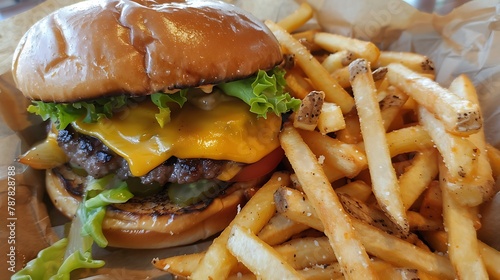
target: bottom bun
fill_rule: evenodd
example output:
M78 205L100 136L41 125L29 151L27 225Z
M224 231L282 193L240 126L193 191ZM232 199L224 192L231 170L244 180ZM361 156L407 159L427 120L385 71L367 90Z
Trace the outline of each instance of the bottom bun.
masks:
M208 238L220 232L231 222L238 210L246 201L246 189L256 186L258 182L235 183L227 190L223 196L213 199L211 203L204 207L196 209L180 208L165 200L164 196L140 199L145 201L144 206L137 202L121 204L116 207L109 206L103 221L103 232L110 246L114 247L139 249L164 248L189 244ZM61 178L48 169L46 175L46 186L48 194L55 207L67 217L72 218L75 214L81 198L67 191Z

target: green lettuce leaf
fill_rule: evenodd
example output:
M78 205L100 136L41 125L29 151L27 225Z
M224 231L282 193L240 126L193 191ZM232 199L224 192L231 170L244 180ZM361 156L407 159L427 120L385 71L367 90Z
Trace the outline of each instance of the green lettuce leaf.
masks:
M69 280L71 271L81 268L98 268L104 266L104 261L99 260L95 260L92 258L91 245L83 246L73 251L68 254L69 244L69 239L73 237L63 238L52 245L40 251L35 259L31 260L24 268L14 274L10 279L17 280L26 280L30 279L43 280L48 279L53 280L60 279ZM81 244L85 244L87 242L81 242ZM82 237L77 237L75 238L79 239Z
M185 89L173 94L156 93L151 95L151 99L154 104L158 106L160 112L154 115L159 125L163 128L166 123L170 122L170 115L171 111L168 105L170 103L175 103L182 107L187 100L186 94L188 89Z
M239 98L250 106L250 111L265 119L268 112L274 112L277 116L291 110L296 110L300 104L300 100L292 98L288 93L284 92L286 83L284 78L285 72L283 69L276 67L268 72L261 70L255 76L241 80L219 84L218 87L223 90L226 94ZM142 101L138 98L122 96L105 97L89 101L83 101L72 103L54 103L38 101L33 101L33 104L28 107L28 111L41 116L43 120L50 120L56 125L58 129L64 129L72 122L80 119L84 122L89 123L95 122L102 118L110 118L114 112L119 111L124 107ZM150 95L151 101L158 106L159 111L155 116L158 123L162 127L170 121L170 115L171 111L169 106L174 103L182 107L187 100L186 94L189 89L184 89L172 94L156 93Z
M95 243L103 248L107 245L107 241L102 232L102 222L104 218L106 210L106 206L113 203L123 203L129 200L133 195L128 189L126 182L120 181L113 175L109 175L102 178L89 180L86 187L86 193L83 201L77 209L77 214L71 223L68 237L62 239L51 246L40 251L37 257L28 263L25 268L15 273L11 279L36 279L63 280L70 279L70 273L74 270L81 268L97 268L102 267L105 263L101 260L94 260L92 257L92 244Z
M260 70L255 77L219 84L218 87L222 89L227 95L233 96L239 98L250 106L250 112L257 114L260 117L267 118L267 113L272 112L279 116L282 114L291 110L296 110L300 105L301 101L291 97L288 93L284 92L286 83L284 78L285 72L283 69L276 67L268 73L267 71Z
M95 122L100 119L105 117L110 118L114 111L126 105L128 101L127 96L121 96L105 97L90 101L83 101L72 103L56 103L37 101L33 101L33 104L28 107L27 111L41 116L44 121L49 119L56 124L58 129L63 129L72 122L83 117L83 121L88 123Z
M124 203L134 196L129 190L126 182L117 180L113 174L111 174L99 179L92 179L87 183L86 194L86 198L82 204L77 210L77 214L80 218L82 222L82 236L90 236L96 243L99 247L106 247L108 243L102 231L102 222L104 218L107 206L114 203Z

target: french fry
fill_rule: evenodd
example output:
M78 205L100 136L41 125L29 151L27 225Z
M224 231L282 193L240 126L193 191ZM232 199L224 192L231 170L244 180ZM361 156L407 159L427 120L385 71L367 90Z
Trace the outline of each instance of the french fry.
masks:
M491 279L500 279L500 269L498 265L500 262L500 251L497 250L480 241L479 241L478 245L482 259L486 267L488 273ZM426 242L430 244L433 249L439 252L446 253L448 250L448 237L446 232L442 231L426 231L421 233L424 237Z
M359 120L356 112L353 109L353 111L349 113L344 115L344 120L346 124L346 125L345 129L336 132L337 139L343 142L351 144L355 144L361 142L362 138L360 130Z
M391 157L393 157L400 154L417 151L423 149L430 148L434 146L434 144L428 133L420 126L417 125L396 130L390 132L386 134L386 137L390 152Z
M342 272L338 263L334 263L329 265L318 265L306 268L298 271L303 278L307 280L323 280L340 279L344 279ZM253 280L258 279L252 274L239 274L237 275L233 275L228 278L228 280Z
M302 269L317 265L324 265L333 263L337 261L337 259L330 245L327 237L324 236L320 237L309 237L293 239L281 245L275 246L276 251L280 253L285 261L289 263L294 269Z
M307 49L312 52L312 51L316 51L321 50L321 47L314 43L314 37L317 32L319 32L319 30L315 29L309 29L311 30L307 30L293 33L292 36L298 41Z
M299 67L295 67L289 70L288 70L286 76L285 74L285 79L287 83L287 88L289 89L292 96L299 99L304 99L309 92L314 91L314 89L304 76L303 71Z
M349 79L349 71L347 66L336 70L331 73L331 77L343 88L349 88L351 85Z
M413 71L420 73L430 74L434 74L434 65L431 59L426 56L417 53L411 52L403 52L385 51L381 51L377 61L374 67L386 66L392 63L399 63L405 66Z
M478 148L467 138L449 133L446 130L443 124L430 113L426 108L419 106L418 110L420 123L421 123L429 134L443 158L451 177L448 179L452 182L456 183L468 177L471 177L473 172L477 169L477 156L479 152Z
M355 145L343 143L342 141L323 135L316 131L307 131L299 130L299 132L304 141L316 156L323 156L322 164L324 169L332 167L342 172L346 176L351 178L355 176L366 167L366 157L363 152L359 151Z
M315 85L316 89L324 92L326 101L335 103L341 107L343 113L350 112L354 105L354 100L330 75L326 69L322 67L319 61L313 57L309 51L298 41L289 34L283 29L271 21L267 20L265 22L282 46L286 48L290 52L295 55L297 63L303 70L310 79L313 85Z
M473 145L477 147L478 151L476 159L476 169L466 180L466 182L459 184L448 184L448 188L450 188L452 196L454 196L456 201L462 204L470 206L476 206L490 199L494 194L494 180L491 166L488 159L484 130L482 127L478 132L469 136L468 138ZM449 88L452 92L465 99L475 104L479 104L478 97L473 84L465 75L460 75L452 81Z
M320 213L320 220L323 222L325 235L329 238L330 243L338 259L345 277L349 279L371 279L376 277L370 265L368 256L359 241L357 235L352 227L351 221L344 211L337 195L333 190L315 156L303 140L298 132L292 126L285 124L282 133L280 133L280 142L304 190L311 202L317 213Z
M324 49L331 52L335 52L343 50L348 50L355 54L357 58L363 58L372 63L376 62L380 54L380 50L372 42L364 41L353 38L346 37L341 35L323 32L316 33L313 41Z
M288 239L294 235L303 231L309 228L308 226L298 223L297 223L278 213L276 213L270 220L262 229L258 234L258 237L270 245L275 245L280 244Z
M443 219L446 230L448 234L448 254L457 274L460 279L488 279L486 268L480 254L478 242L471 214L467 206L460 205L451 194L448 185L448 172L444 164L440 162L440 187L442 192L443 202Z
M357 59L348 66L351 74L351 82L361 127L361 131L364 141L365 150L372 182L373 191L377 200L382 208L396 224L398 224L404 232L409 232L409 228L403 203L400 192L396 174L391 162L391 157L378 103L376 99L376 91L371 73L370 67L366 60L361 59Z
M295 10L295 11L279 21L277 24L290 33L301 27L303 25L310 19L312 18L313 14L313 10L311 6L306 2L302 2L298 9Z
M231 227L231 231L227 243L227 248L233 255L256 275L261 279L276 279L280 278L287 279L304 279L301 275L283 259L281 255L269 245L261 240L250 230L236 224Z
M491 168L488 161L485 149L479 148L476 144L484 146L484 141L481 136L475 134L466 138L448 133L440 122L424 108L420 106L419 111L419 118L428 131L441 154L449 172L448 187L452 190L453 195L458 197L460 203L470 206L477 206L492 196L494 183Z
M318 280L342 279L343 279L343 275L339 264L337 263L333 263L333 264L326 266L315 266L299 271L299 272L305 279Z
M427 189L424 191L420 205L419 213L424 217L431 220L435 220L442 224L442 210L443 206L442 199L442 194L441 190L439 186L439 181L434 181L429 184Z
M198 265L201 260L205 254L203 253L193 253L195 254L178 255L167 258L161 259L153 259L152 263L156 268L170 273L177 276L184 277L189 277Z
M359 180L357 180L346 184L343 186L335 189L336 192L340 194L345 194L350 196L361 201L365 201L369 198L372 193L371 187L364 182Z
M426 149L417 153L412 162L412 166L405 171L399 178L399 184L403 202L405 209L409 209L427 187L436 177L438 174L438 152L434 149Z
M344 208L351 216L368 224L372 226L376 227L401 239L411 242L410 240L414 240L417 238L410 233L404 232L388 217L381 210L370 207L366 204L347 195L339 194L340 200Z
M231 227L236 224L248 228L255 233L259 232L274 214L276 208L273 202L273 193L277 190L279 186L286 186L290 184L289 174L281 172L276 172L267 183L262 186L240 211L229 225L211 244L202 260L199 264L196 270L192 273L191 278L196 279L205 279L209 278L216 279L223 279L228 276L232 268L236 265L237 261L226 248L226 244L230 234Z
M329 55L323 60L322 65L328 72L333 73L335 70L340 69L346 66L351 62L352 62L354 58L354 54L351 52L346 50L343 50L336 52Z
M386 89L387 96L380 102L380 107L382 118L384 125L386 131L388 131L391 125L402 109L403 105L405 104L408 99L408 95L405 94L400 90L395 87L391 86Z
M294 127L302 129L311 131L315 129L318 123L324 102L324 92L320 91L311 91L302 100L301 104L298 110L294 114L294 118L293 123Z
M407 215L409 222L411 231L429 231L442 230L443 226L442 221L434 219L430 219L424 216L418 212L411 211L407 211Z
M492 169L492 173L495 178L497 178L500 174L500 150L499 150L490 144L486 144L487 155Z
M353 225L358 233L362 243L366 248L368 253L381 259L401 267L415 268L437 276L441 279L454 279L455 275L453 268L449 260L445 257L441 255L432 253L424 249L415 246L411 244L374 227L364 223L356 219L352 219ZM324 230L323 225L316 212L307 199L295 191L289 191L282 201L277 201L277 210L289 218L298 222L306 224L321 231Z
M482 127L482 120L478 105L457 96L448 90L442 87L436 82L415 72L400 64L396 63L392 63L387 66L389 70L386 76L391 84L397 87L413 98L419 104L424 107L442 121L447 131L455 134L468 135L475 133Z
M318 119L317 128L323 135L343 129L346 127L346 124L340 107L333 103L325 102L322 107L321 112Z
M500 269L498 265L500 262L500 251L497 250L480 241L479 240L479 245L480 253L482 257L482 259L486 267L488 273L490 277L490 279L500 279Z
M331 73L331 75L337 82L340 86L344 88L348 88L351 87L350 79L350 75L348 66L344 67L336 70ZM372 72L374 80L375 81L382 80L386 73L387 73L387 69L385 68L380 68Z

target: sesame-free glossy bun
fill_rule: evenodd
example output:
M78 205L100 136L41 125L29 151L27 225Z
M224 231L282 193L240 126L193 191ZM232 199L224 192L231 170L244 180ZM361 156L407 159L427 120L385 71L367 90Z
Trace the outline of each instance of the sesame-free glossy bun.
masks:
M250 76L260 69L267 70L281 62L282 56L280 46L272 34L262 22L247 12L228 3L196 0L177 1L155 0L94 0L85 1L60 9L35 24L22 38L15 52L12 67L12 72L18 88L30 99L52 102L70 102L110 95L125 94L139 96L157 92L217 83Z

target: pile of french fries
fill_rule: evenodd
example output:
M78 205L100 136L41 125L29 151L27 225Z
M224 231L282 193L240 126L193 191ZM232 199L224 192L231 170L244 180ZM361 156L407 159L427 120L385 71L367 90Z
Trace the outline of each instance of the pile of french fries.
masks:
M434 67L428 58L419 54L381 51L373 43L314 30L295 32L314 15L312 8L305 2L293 13L278 23L266 21L287 54L294 58L295 63L286 74L289 92L303 101L301 106L285 123L279 139L291 170L276 172L240 211L230 225L215 239L206 252L152 260L155 266L174 275L194 279L496 279L500 279L500 252L478 240L476 232L481 226L479 207L496 193L495 179L500 173L500 151L485 142L480 109L474 86L465 75L458 76L447 89L434 81Z

